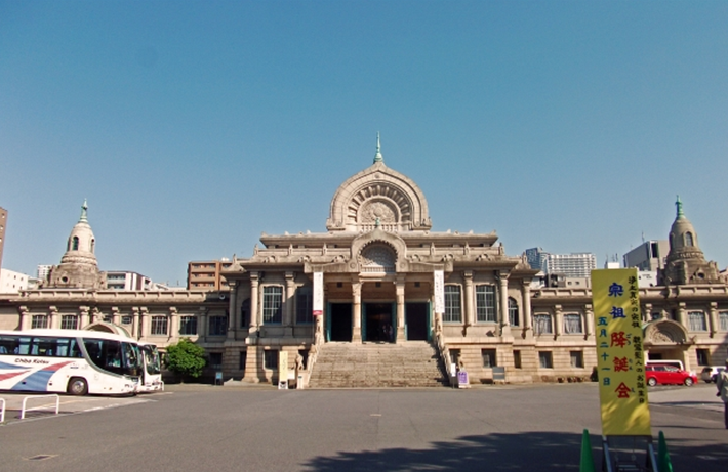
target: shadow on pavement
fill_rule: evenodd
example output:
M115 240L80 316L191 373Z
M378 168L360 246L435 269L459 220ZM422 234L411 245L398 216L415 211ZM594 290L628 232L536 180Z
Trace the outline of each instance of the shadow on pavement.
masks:
M321 472L338 471L423 471L427 470L446 471L578 471L581 445L581 434L550 432L533 432L517 434L492 434L481 436L464 436L455 441L433 443L431 448L425 449L394 448L354 453L341 453L333 457L320 457L302 465L305 470ZM724 444L728 431L720 431L727 434L715 438L721 443L698 448L689 441L668 441L672 462L675 470L725 470L728 465L728 445ZM593 454L597 470L601 470L601 436L591 434Z

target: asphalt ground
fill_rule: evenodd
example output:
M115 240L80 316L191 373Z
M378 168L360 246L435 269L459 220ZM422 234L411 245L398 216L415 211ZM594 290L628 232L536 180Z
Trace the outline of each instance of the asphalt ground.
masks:
M117 471L168 470L269 471L578 471L583 428L589 429L598 471L602 452L597 384L522 385L487 386L470 389L277 390L267 386L239 387L190 385L170 386L162 393L125 397L60 397L61 413L57 416L45 409L31 410L29 419L18 421L18 411L9 407L23 401L21 395L0 394L8 403L5 424L0 427L0 471L69 471L90 470ZM664 431L675 471L728 471L728 430L724 429L721 403L714 385L701 384L691 387L657 387L649 391L653 436ZM30 404L43 404L45 400L37 397Z

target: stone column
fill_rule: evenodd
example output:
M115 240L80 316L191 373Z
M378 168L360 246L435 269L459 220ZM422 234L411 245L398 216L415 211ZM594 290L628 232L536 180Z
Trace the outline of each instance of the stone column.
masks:
M45 327L52 329L57 329L59 328L58 323L58 317L59 319L58 311L56 306L49 306L49 308L48 325Z
M84 323L88 321L88 320L90 309L88 306L79 306L78 316L78 320L76 328L78 329L82 329L86 326L85 325Z
M352 342L362 342L361 328L362 324L361 320L362 316L361 303L361 291L362 285L359 281L358 276L354 276L352 279L353 309L353 325Z
M150 328L151 320L150 322L149 312L147 307L139 307L140 314L139 317L140 322L139 325L139 331L137 339L142 340L146 338L150 332Z
M465 326L475 326L475 315L473 307L473 272L468 270L469 271L463 271L464 289Z
M563 314L562 305L558 304L554 306L554 336L556 339L560 337L562 333L563 321Z
M718 306L717 302L711 302L710 305L709 319L710 325L709 327L710 337L714 338L717 332L719 327L719 323Z
M295 288L294 281L295 273L288 270L285 274L285 291L284 314L283 327L284 325L284 335L289 337L293 335L294 305Z
M111 310L111 320L113 325L120 326L120 315L119 313L120 311L118 307L112 307Z
M140 318L139 307L132 307L132 321L131 332L130 334L132 338L137 338L139 330Z
M29 315L29 311L27 306L20 306L17 308L19 315L18 328L21 330L25 330L29 329L31 315Z
M99 322L99 318L100 318L99 314L99 310L97 307L93 307L90 311L88 315L88 324L90 325Z
M176 307L170 306L169 309L170 314L169 316L168 337L168 341L176 340L179 336L179 317L178 312Z
M500 271L498 275L499 287L499 311L498 315L500 319L499 324L501 328L501 336L505 336L507 337L511 335L511 330L508 306L508 273L504 271Z
M229 311L228 324L227 335L228 339L235 339L235 335L237 330L237 320L239 315L238 311L237 300L237 281L228 281L228 285L230 289L229 300L229 304L228 313Z
M203 343L206 339L208 329L207 316L207 308L203 306L204 307L200 307L197 315L198 327L197 325L198 339Z
M258 277L258 272L250 272L250 283L251 287L250 298L250 322L249 333L253 334L257 332L259 325L258 293L259 288Z
M594 334L594 317L593 306L590 304L586 304L585 307L584 318L585 316L585 339L591 338Z
M529 338L533 336L532 324L531 307L531 300L530 283L528 280L524 280L522 289L523 303L523 315L524 337Z
M396 312L397 320L396 343L400 344L406 341L405 332L405 275L398 275L396 282L396 298L397 314Z
M682 325L686 330L689 330L686 311L686 304L685 302L681 302L679 303L678 314L678 318L676 321Z

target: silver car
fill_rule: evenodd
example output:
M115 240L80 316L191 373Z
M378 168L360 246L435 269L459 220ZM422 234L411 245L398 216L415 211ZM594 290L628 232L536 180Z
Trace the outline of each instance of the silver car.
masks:
M717 383L717 378L720 372L724 371L727 368L723 367L706 367L701 371L700 378L706 383Z

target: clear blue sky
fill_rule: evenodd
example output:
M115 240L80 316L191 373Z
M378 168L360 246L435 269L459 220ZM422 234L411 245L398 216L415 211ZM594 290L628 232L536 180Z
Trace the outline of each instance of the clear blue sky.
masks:
M86 197L101 270L135 270L162 282L185 284L187 261L251 255L261 232L324 231L331 198L340 182L371 164L378 130L386 164L416 180L428 199L434 230L496 231L508 254L516 256L534 245L555 253L594 252L601 267L607 254L621 255L647 239L666 239L675 214L675 196L680 195L707 259L728 265L725 183L728 167L728 2L532 2L396 1L144 2L0 1L0 205L9 211L3 267L34 274L37 264L57 264Z

